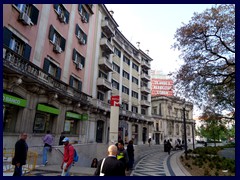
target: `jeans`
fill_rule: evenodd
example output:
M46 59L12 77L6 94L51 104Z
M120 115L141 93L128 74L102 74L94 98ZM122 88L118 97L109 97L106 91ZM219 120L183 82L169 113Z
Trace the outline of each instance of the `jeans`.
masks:
M50 148L49 146L45 146L43 149L43 159L42 164L45 165L47 161L47 154Z
M14 173L13 176L22 176L22 165L19 166L19 167L15 165Z
M67 164L67 163L64 162L63 166L63 170L61 176L70 176L70 173L69 173L73 163L70 165L69 166L66 172L64 170Z

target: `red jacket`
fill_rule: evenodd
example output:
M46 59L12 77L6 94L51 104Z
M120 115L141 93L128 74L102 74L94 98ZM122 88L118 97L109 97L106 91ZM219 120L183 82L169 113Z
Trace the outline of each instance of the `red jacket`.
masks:
M63 163L67 163L67 168L73 163L74 155L74 148L71 144L67 144L69 145L64 146L64 154Z

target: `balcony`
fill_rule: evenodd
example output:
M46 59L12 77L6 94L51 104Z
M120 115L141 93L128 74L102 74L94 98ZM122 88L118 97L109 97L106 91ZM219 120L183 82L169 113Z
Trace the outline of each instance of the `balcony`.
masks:
M141 106L146 107L150 107L151 105L151 103L149 101L145 100L141 100L140 104L141 102Z
M114 49L112 44L108 41L108 39L104 37L105 38L101 38L100 42L100 46L104 52L108 55L108 54L112 54L113 53L113 49Z
M99 89L105 92L106 91L112 90L112 88L111 81L110 83L107 79L103 78L98 78L97 81L97 85Z
M109 112L110 110L110 104L106 102L102 101L98 99L92 99L91 103L93 106L93 108L104 110L104 111Z
M113 71L112 64L106 57L101 57L99 60L98 64L99 66L103 71L108 73L109 72Z
M108 20L103 20L101 24L102 29L105 34L109 37L113 37L114 35L114 27L112 27Z
M147 69L151 69L150 65L151 64L145 61L142 61L141 64L142 68Z
M150 76L145 73L142 73L141 75L141 79L145 81L150 81Z
M146 94L150 94L151 92L150 88L146 87L147 86L142 86L141 88L141 92Z

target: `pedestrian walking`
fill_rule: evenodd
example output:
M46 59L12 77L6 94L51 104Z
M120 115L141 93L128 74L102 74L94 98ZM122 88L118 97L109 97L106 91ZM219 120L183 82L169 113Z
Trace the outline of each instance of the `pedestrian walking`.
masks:
M118 141L118 146L117 159L123 162L125 169L127 170L129 159L127 151L124 147L124 143L123 140L119 140L121 141Z
M51 152L52 150L53 141L53 137L50 133L50 130L48 130L46 135L42 138L44 145L43 150L43 154L42 165L45 166L47 165L48 161L47 156L48 152Z
M131 171L133 169L134 159L134 149L133 142L134 141L130 140L127 146L127 151L129 159L128 167Z
M70 176L70 170L73 164L74 154L74 147L69 143L69 139L70 138L66 137L63 139L64 147L64 154L63 161L61 165L62 172L61 176Z
M167 152L167 140L165 138L164 143L164 152Z
M118 152L116 145L110 145L108 148L108 156L105 158L100 160L98 164L97 168L94 174L96 176L125 176L125 168L123 162L119 161L116 156L117 156L117 150Z
M63 134L65 133L63 132L61 132L61 135L59 139L59 145L63 145L65 143L62 142L65 137Z
M21 133L20 138L16 143L15 146L15 151L14 156L12 160L12 165L14 165L15 166L13 176L22 176L22 166L26 164L28 148L28 146L26 142L27 137L27 133L23 132L25 133Z
M151 143L151 138L149 138L148 140L149 148Z
M168 154L170 155L171 149L172 149L172 145L169 139L167 142L167 145L166 146Z

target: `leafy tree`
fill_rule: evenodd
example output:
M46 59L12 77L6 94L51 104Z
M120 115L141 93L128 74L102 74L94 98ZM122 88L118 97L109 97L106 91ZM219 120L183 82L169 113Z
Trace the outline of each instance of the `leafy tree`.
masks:
M223 110L227 110L231 112L235 111L235 4L223 4L221 5L216 5L210 9L206 9L202 14L195 13L187 25L185 24L176 31L175 36L176 41L173 46L174 49L178 49L181 53L180 58L182 58L184 62L178 71L172 74L175 81L175 92L180 95L187 97L200 107L204 104L215 101L216 108Z

